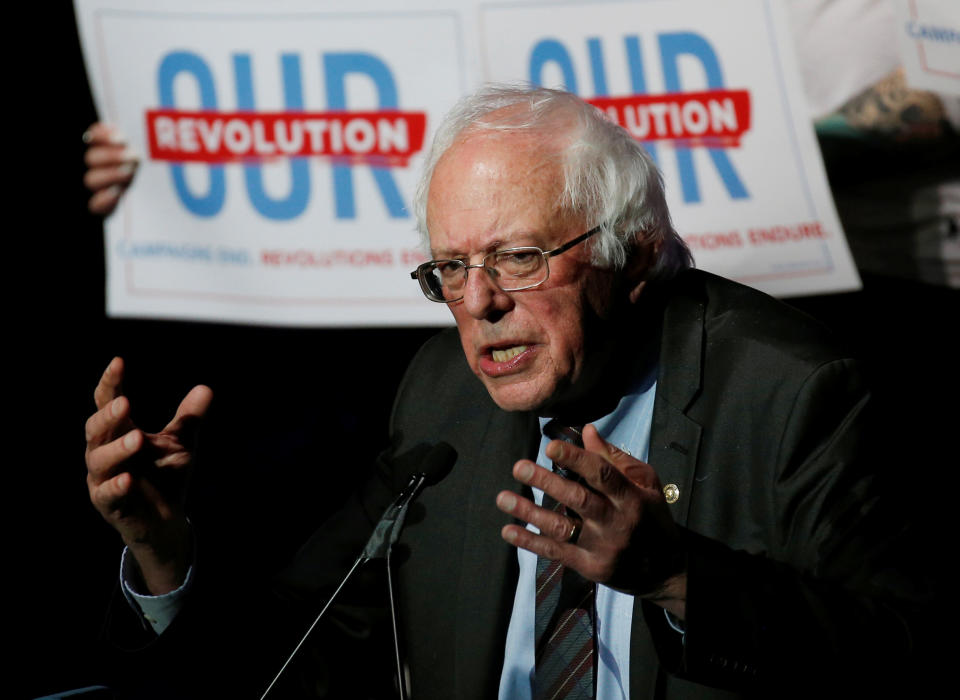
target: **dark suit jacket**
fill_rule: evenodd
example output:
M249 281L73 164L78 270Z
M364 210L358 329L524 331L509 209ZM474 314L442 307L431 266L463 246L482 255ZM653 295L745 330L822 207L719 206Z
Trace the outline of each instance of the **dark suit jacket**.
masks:
M910 651L909 614L892 547L902 532L897 520L881 512L867 426L868 395L855 364L816 322L753 290L694 270L648 292L631 343L642 349L659 337L659 371L649 457L663 484L677 484L681 498L670 507L689 548L686 638L667 628L662 609L638 600L634 610L630 666L630 698L731 697L730 693L780 697L838 690L836 673L862 692L865 667L880 669L902 666ZM516 580L516 552L498 534L508 519L494 507L495 496L501 489L519 489L510 472L516 459L535 456L540 436L535 415L500 411L467 366L454 329L429 341L412 363L398 392L391 423L392 444L378 477L305 544L293 564L277 579L284 600L313 601L325 597L356 555L384 507L429 444L447 440L459 454L451 475L424 492L409 517L396 556L402 630L415 698L495 698ZM217 607L200 592L164 635L182 646L198 639L194 621ZM364 617L362 596L341 606L347 613L341 629Z
M862 691L858 668L903 662L909 650L908 622L888 558L900 528L878 510L876 464L868 458L867 411L869 397L855 364L817 323L756 291L696 270L652 292L645 311L646 325L662 316L658 379L649 457L663 484L677 484L681 498L670 507L690 546L686 641L666 626L662 609L637 600L631 644L630 697L729 697L722 689L783 696L810 686L824 690L823 680L840 671ZM500 411L467 366L454 329L429 341L412 363L399 390L392 418L393 454L402 455L442 439L459 453L452 475L422 494L419 510L402 535L404 557L398 575L413 691L420 698L488 698L496 696L516 578L516 553L498 534L508 519L495 508L494 497L501 489L519 489L510 472L516 459L535 456L540 436L535 415ZM286 579L294 588L309 589L323 573L316 563L330 560L326 534L309 541ZM637 348L649 342L650 325L636 329Z

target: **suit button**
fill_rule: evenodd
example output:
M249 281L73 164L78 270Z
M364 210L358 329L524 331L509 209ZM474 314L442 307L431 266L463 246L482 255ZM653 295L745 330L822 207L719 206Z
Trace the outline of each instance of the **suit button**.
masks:
M672 504L678 501L680 496L680 490L678 486L672 482L663 487L663 492L667 503Z

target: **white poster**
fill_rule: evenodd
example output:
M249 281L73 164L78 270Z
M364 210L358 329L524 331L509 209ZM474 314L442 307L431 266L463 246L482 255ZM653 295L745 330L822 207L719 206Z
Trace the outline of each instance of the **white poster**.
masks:
M952 95L960 95L960 2L956 0L893 0L896 6L899 46L908 82L912 87Z
M78 3L86 55L101 117L118 126L141 155L141 165L121 207L107 221L109 310L110 314L306 325L448 324L448 311L426 301L407 273L423 261L409 208L430 127L467 88L459 15L450 9L393 11L386 3L96 2Z
M798 76L791 41L779 3L759 0L728 0L724 2L678 2L674 0L649 0L637 2L573 3L537 2L486 5L483 11L482 46L485 78L498 81L517 76L552 87L564 87L593 102L644 142L662 170L674 224L694 254L698 266L780 296L857 288L858 279L831 199Z
M112 315L217 320L286 325L436 325L451 323L445 307L426 301L408 274L423 260L409 209L423 155L436 123L458 97L487 80L567 85L632 130L650 149L663 169L671 211L699 266L781 296L856 288L859 283L833 209L799 84L790 40L776 0L494 3L453 0L397 4L379 0L315 2L184 2L177 0L76 0L78 23L100 118L117 126L142 157L134 184L107 223L108 310Z

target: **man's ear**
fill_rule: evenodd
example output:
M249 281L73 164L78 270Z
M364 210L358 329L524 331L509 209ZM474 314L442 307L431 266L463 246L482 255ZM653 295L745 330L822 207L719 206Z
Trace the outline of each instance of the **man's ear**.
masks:
M636 304L645 288L649 271L658 256L660 247L659 242L652 245L639 245L628 262L624 272L624 277L628 290L628 297L631 304Z

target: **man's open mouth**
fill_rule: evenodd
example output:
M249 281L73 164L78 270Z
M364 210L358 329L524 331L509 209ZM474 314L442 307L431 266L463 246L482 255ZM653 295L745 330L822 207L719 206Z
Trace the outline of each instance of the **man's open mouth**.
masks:
M492 349L491 352L492 359L496 362L505 362L510 360L519 355L527 349L527 345L519 345L503 349Z

